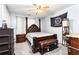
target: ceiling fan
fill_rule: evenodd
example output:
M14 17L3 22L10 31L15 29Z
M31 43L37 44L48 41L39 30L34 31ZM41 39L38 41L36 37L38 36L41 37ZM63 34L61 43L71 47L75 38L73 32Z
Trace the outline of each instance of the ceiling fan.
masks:
M30 11L34 11L36 15L42 14L43 13L47 11L49 7L50 6L43 4L41 5L35 4L34 3L32 9L27 10Z
M32 4L35 6L36 10L36 15L37 15L46 11L48 11L46 10L50 7L49 6L42 4L43 5Z
M50 7L44 4L41 5L33 4L37 9L46 9Z

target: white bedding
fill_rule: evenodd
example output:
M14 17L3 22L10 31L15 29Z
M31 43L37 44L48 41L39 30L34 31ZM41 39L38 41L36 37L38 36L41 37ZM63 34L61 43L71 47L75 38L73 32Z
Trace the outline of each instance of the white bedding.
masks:
M53 35L48 33L42 32L34 32L32 33L28 33L26 36L29 41L30 41L32 47L33 43L33 37L39 37L48 36Z
M65 35L68 37L72 37L79 38L79 33L72 33L69 35Z

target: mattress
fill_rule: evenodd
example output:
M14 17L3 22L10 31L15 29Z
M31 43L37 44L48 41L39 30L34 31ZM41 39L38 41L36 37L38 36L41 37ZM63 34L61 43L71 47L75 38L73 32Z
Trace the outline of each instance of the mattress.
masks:
M32 47L33 43L33 37L39 37L48 36L53 35L48 33L42 32L31 32L33 33L28 33L26 36L26 37L30 42Z

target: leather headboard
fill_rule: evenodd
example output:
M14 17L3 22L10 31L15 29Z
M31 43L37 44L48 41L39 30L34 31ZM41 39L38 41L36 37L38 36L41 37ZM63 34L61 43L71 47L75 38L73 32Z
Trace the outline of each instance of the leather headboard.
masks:
M40 28L36 25L34 24L30 26L26 31L27 33L34 32L40 32Z

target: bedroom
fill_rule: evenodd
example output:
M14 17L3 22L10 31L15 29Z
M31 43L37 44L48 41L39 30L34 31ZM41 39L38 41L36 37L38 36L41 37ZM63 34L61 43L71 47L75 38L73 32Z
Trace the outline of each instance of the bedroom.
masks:
M7 26L9 28L13 28L14 30L14 51L15 55L40 55L40 53L38 52L34 53L32 52L32 48L30 44L29 43L28 41L27 43L26 34L28 34L30 32L34 32L38 33L36 35L39 36L38 32L41 30L41 32L45 32L43 33L39 33L42 34L44 39L49 39L54 38L52 39L57 39L57 41L56 41L57 43L55 43L57 47L57 48L51 51L49 51L49 46L46 45L45 48L46 48L48 52L44 53L44 55L68 55L68 50L66 46L65 47L66 43L65 45L66 41L65 43L62 43L62 39L63 41L62 36L63 38L62 33L62 26L58 26L58 27L51 26L51 18L62 16L63 14L67 13L67 17L69 20L69 34L75 33L79 33L79 26L78 28L79 23L77 22L79 22L78 17L79 13L78 9L79 11L79 5L65 4L56 4L48 5L44 5L44 8L42 7L43 5L34 4L28 5L24 5L8 4L1 4L0 7L0 27L2 27L3 20L6 20ZM30 40L31 44L33 44L32 39L31 42ZM37 48L39 47L35 47L34 51L36 48L39 49ZM50 35L50 37L46 37L49 35ZM32 35L35 35L35 34L32 33ZM51 43L49 40L47 41ZM56 36L53 35L56 34ZM39 39L42 40L42 38ZM64 52L61 51L63 50ZM51 36L52 34L52 38ZM77 54L79 54L78 52ZM30 27L31 26L33 27ZM32 29L29 29L30 28Z

